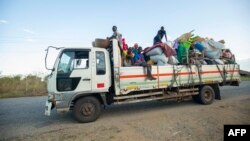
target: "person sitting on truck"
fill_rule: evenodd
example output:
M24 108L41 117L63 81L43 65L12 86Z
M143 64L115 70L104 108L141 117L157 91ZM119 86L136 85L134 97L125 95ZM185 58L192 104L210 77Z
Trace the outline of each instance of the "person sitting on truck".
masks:
M122 38L122 43L123 49L122 47L123 51L125 50L128 50L128 45L126 43L125 38Z
M146 69L147 77L147 79L151 80L155 80L157 79L153 77L151 72L152 68L153 67L149 64L147 64L144 58L144 55L142 53L142 47L139 47L138 50L138 58L139 59L135 60L134 65L137 66L143 66L144 69Z
M123 54L124 58L122 59L124 59L123 62L123 63L125 67L129 67L134 65L133 56L134 58L134 53L132 52L132 48L130 47L129 46L128 50L123 52Z
M154 41L153 44L155 45L157 43L162 43L162 39L164 35L166 39L167 42L167 38L166 31L165 31L163 26L161 26L161 29L156 33L158 34L154 37Z
M135 61L139 59L139 54L138 50L139 46L137 43L135 43L132 49L132 52L135 54L133 60Z

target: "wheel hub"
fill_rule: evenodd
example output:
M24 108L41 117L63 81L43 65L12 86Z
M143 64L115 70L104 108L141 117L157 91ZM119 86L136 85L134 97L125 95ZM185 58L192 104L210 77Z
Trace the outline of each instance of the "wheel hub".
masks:
M212 97L211 98L212 93L208 90L206 91L205 92L204 97L206 100L210 100Z
M95 109L93 104L91 103L87 103L83 104L83 105L81 109L83 115L85 116L89 116L95 112Z

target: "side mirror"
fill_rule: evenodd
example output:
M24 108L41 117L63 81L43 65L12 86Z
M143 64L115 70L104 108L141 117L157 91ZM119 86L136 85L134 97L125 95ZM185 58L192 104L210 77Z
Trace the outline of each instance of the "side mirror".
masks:
M59 50L65 47L58 47L48 46L46 50L44 51L46 51L45 62L45 68L48 70L54 71L56 69L52 68L53 69L49 68L48 69L47 63L47 59L50 47L51 48L55 48L53 49Z

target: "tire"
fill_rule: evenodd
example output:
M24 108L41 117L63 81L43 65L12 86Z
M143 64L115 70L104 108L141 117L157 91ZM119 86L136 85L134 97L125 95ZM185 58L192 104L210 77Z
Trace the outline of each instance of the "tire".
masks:
M208 105L210 104L214 101L215 95L214 89L210 86L206 85L200 88L199 99L199 101L201 104Z
M73 112L75 119L79 122L83 123L92 122L96 120L100 116L101 112L101 105L99 100L95 97L90 96L88 97L84 97L76 101L76 104L74 106Z
M213 87L215 94L215 99L217 100L221 100L220 90L218 85L213 85Z

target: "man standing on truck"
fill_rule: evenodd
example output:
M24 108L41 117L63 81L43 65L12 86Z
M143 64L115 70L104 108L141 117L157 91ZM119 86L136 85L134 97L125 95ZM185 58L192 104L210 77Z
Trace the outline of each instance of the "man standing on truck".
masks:
M117 39L119 43L120 48L122 51L123 47L122 44L123 46L122 41L122 34L120 34L117 30L117 26L114 25L112 28L113 34L111 37L108 37L109 40L113 39Z
M123 59L120 61L122 61L121 64L123 64L123 61L124 57L122 51L123 53L123 47L122 38L122 34L120 34L117 30L117 26L113 25L115 26L112 27L113 35L109 37L106 38L111 41L112 39L116 39L118 41L118 45L120 50L120 53ZM111 62L112 61L113 55L113 50L111 44L107 49L110 54L111 58Z
M167 42L167 38L166 31L165 31L163 26L161 26L161 28L158 32L156 36L155 35L153 44L155 45L157 43L162 43L162 41L161 41L164 35L166 39Z

